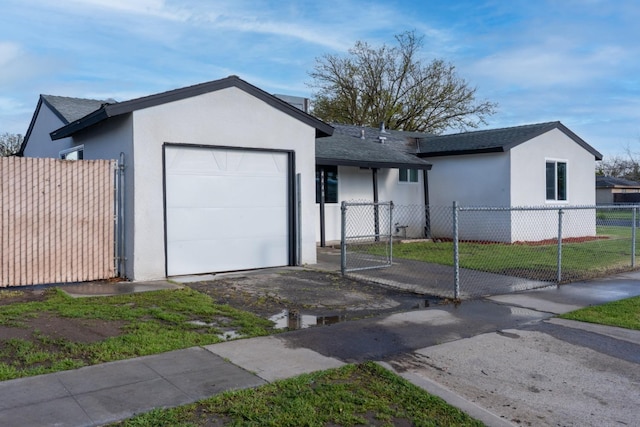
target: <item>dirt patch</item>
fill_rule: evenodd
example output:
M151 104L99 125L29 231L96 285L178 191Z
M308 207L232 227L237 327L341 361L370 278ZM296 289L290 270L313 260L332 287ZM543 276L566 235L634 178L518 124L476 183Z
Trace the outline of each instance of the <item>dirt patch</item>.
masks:
M215 302L232 306L255 314L267 318L283 310L293 310L318 316L345 316L352 319L399 311L420 308L436 302L437 298L429 301L423 296L374 284L353 280L334 273L306 269L304 270L287 270L246 274L204 282L191 283L186 285L211 296Z
M43 313L37 317L24 320L25 326L0 326L0 340L19 339L29 340L33 339L38 335L46 336L54 340L62 339L70 342L83 343L91 343L101 341L110 337L119 336L122 332L122 328L128 323L121 321L111 321L96 319L84 319L60 317L47 313Z

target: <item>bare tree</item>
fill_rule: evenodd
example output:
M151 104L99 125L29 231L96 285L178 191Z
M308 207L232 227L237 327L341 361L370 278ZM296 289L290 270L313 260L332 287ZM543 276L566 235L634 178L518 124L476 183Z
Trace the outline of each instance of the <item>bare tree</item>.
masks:
M23 135L19 134L14 134L6 132L0 135L0 156L9 156L17 153L22 145L23 139Z
M376 126L383 122L389 129L438 133L450 128L464 129L477 127L485 123L485 118L494 113L497 104L486 101L476 102L476 88L471 88L465 80L457 76L454 66L439 59L425 63L417 56L424 40L411 31L396 35L397 46L384 45L376 49L365 42L358 41L346 56L327 54L317 59L314 70L308 74L313 79L308 85L316 90L313 96L313 114L325 121L359 125Z

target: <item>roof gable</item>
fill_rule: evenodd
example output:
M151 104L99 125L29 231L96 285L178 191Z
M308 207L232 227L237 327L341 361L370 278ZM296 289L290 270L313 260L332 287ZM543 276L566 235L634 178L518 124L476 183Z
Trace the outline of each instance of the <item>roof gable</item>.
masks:
M516 146L554 129L558 129L586 150L595 156L596 160L602 160L602 155L560 122L556 121L505 128L470 132L421 138L418 144L419 149L418 156L423 157L448 156L457 155L501 152L505 152Z
M186 87L122 102L103 105L98 109L82 117L51 133L51 137L55 140L70 136L79 131L90 127L109 118L139 110L220 90L232 87L236 87L265 102L271 106L311 126L316 129L316 137L324 137L332 134L334 130L331 126L278 98L248 83L236 76L230 76L223 79Z
M18 156L22 156L29 140L34 127L41 110L43 104L65 125L71 122L79 119L87 115L100 108L106 101L78 98L48 95L41 94L37 105L24 138L22 145L18 152Z

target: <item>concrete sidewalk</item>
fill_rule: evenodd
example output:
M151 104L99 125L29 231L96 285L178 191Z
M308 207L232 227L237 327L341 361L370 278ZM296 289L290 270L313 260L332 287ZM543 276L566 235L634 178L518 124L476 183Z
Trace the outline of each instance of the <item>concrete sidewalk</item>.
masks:
M337 367L347 362L371 359L381 361L418 385L441 397L489 425L498 426L530 421L535 425L553 425L579 419L575 424L588 425L601 420L624 423L636 416L637 406L629 406L640 394L640 332L552 320L553 315L580 307L640 295L640 273L606 279L495 297L485 300L464 302L459 306L448 305L304 330L293 331L274 336L234 341L82 368L77 370L0 382L0 425L26 425L93 426L115 421L158 407L178 406L229 390L252 387L303 373ZM598 405L597 416L580 418L573 414L570 399L584 400L586 395L590 406ZM493 379L483 389L463 380L483 377ZM619 415L609 419L602 415L609 405ZM487 404L478 394L501 395ZM529 414L528 400L539 406L540 411ZM513 401L518 401L518 409L504 408ZM602 388L608 377L613 387ZM547 406L556 409L556 413L546 413ZM548 372L542 370L546 365L557 370ZM555 375L560 382L547 380ZM615 395L616 389L628 396Z

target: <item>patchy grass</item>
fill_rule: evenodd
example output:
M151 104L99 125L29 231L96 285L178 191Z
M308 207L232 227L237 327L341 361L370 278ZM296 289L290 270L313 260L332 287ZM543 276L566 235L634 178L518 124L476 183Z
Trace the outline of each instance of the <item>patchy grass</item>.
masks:
M117 424L121 426L212 426L231 425L254 426L354 426L362 425L373 426L482 426L480 422L381 367L374 363L368 362L360 365L350 365L337 369L303 375L252 389L224 393L197 403L176 408L154 410Z
M0 380L35 375L128 358L153 354L200 345L205 345L223 341L224 332L234 331L242 337L250 337L266 335L272 332L272 322L226 305L215 304L210 297L190 288L105 297L72 298L60 290L50 288L40 300L0 305ZM192 324L193 320L207 324Z
M558 317L566 319L619 327L636 330L640 330L640 296L612 302L601 305L588 307L564 314Z

